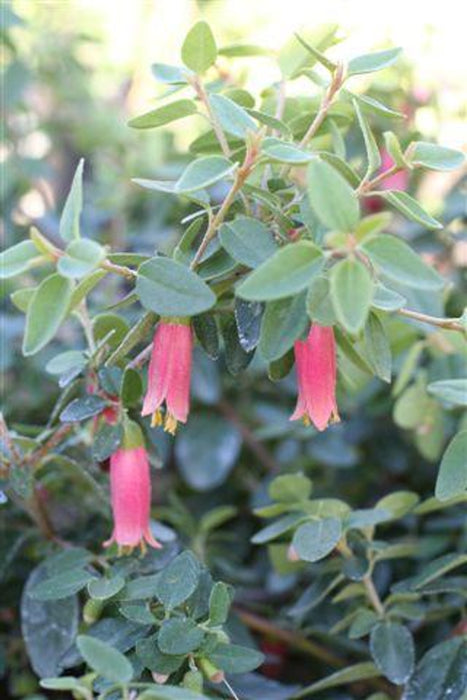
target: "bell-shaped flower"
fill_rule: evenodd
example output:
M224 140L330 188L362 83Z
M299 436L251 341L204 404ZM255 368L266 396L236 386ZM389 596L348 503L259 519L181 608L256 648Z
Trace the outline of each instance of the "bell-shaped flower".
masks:
M189 411L190 388L192 361L193 337L189 319L162 319L157 326L154 338L148 373L148 385L143 404L142 416L152 414L152 426L164 425L164 429L171 434L175 433L178 422L186 423ZM161 407L165 401L165 417L163 417Z
M302 419L306 425L313 423L318 430L322 431L328 426L329 422L334 422L339 420L335 393L336 389L336 354L334 333L332 327L313 325L306 340L295 341L294 348L298 386L298 398L296 408L290 420Z
M153 536L150 527L151 484L150 477L150 468L141 430L137 424L132 421L126 420L124 428L124 435L121 447L110 456L110 480L111 500L114 523L114 528L111 538L104 544L105 548L115 542L119 546L119 550L124 552L127 547L130 551L135 547L139 545L144 552L147 544L158 549L162 546Z

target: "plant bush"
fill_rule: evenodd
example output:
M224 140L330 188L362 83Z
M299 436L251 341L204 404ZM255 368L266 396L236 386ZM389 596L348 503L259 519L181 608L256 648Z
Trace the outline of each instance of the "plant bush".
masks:
M195 120L200 131L167 180L148 161L133 183L138 203L155 198L180 225L177 240L135 244L129 252L87 235L83 197L89 165L80 158L62 209L58 235L39 225L2 254L2 278L17 278L10 301L25 317L22 354L56 378L58 390L39 421L7 403L12 420L2 420L2 479L7 527L2 535L6 682L13 697L60 691L63 697L187 700L221 697L261 699L318 697L423 700L462 699L467 689L465 502L467 451L465 352L466 319L455 251L462 214L457 180L439 212L427 211L416 198L415 184L430 171L456 171L463 166L463 154L412 134L391 94L375 97L366 75L393 67L401 53L397 47L355 57L345 65L327 55L337 42L334 26L294 38L275 56L282 78L259 95L252 95L235 75L236 60L264 55L262 48L245 44L219 48L209 25L198 21L181 46L182 66L153 65L154 78L165 86L163 105L128 121L132 130L158 129L178 119ZM24 651L42 690L24 670ZM20 623L10 614L19 607Z

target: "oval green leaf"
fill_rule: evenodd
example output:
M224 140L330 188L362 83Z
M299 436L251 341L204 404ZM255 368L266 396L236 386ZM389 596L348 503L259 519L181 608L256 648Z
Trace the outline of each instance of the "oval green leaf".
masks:
M364 327L372 301L374 288L373 281L367 267L357 260L347 259L338 263L332 268L330 277L331 297L333 305L337 318L346 330L355 335Z
M130 681L133 675L133 667L126 657L120 652L108 644L94 637L87 635L78 635L76 643L79 650L84 659L90 668L106 679L115 683L126 683Z
M266 301L284 298L293 295L307 287L314 276L320 272L324 264L324 257L320 249L308 241L302 241L283 247L256 269L237 289L237 293L240 297L253 301Z
M146 309L153 311L163 316L192 316L203 312L212 307L216 301L216 296L208 286L193 272L183 265L168 258L155 257L140 266L135 289L142 304Z
M215 62L217 55L217 48L214 36L210 27L205 21L199 21L191 28L186 37L182 46L181 54L183 62L188 68L199 74L203 73Z
M26 317L26 325L23 343L23 355L32 355L39 351L52 339L66 315L71 298L73 289L72 281L57 274L53 274L42 281L36 290L29 304Z
M149 129L159 127L188 116L195 114L197 110L195 103L191 100L187 99L180 99L144 114L129 121L128 126L138 129Z
M352 231L357 225L360 213L358 200L353 190L346 180L328 163L321 160L315 159L308 166L307 190L310 204L321 222L330 229L347 232Z
M467 488L467 430L463 430L456 434L449 444L443 456L440 467L436 483L435 496L441 501L446 501L459 495L464 495Z

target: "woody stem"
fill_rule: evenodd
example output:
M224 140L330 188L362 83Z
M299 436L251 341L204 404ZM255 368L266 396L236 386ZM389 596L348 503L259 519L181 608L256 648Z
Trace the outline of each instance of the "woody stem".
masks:
M432 316L419 312L403 308L397 310L398 314L403 316L409 318L435 326L464 333L466 332L462 325L457 319L447 318L440 318Z

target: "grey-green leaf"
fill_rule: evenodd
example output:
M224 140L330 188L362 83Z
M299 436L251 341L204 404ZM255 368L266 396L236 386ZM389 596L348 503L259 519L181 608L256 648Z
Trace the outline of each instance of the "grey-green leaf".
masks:
M189 31L183 43L181 52L183 63L190 69L199 74L203 73L215 62L217 55L217 48L214 36L210 27L205 21L199 21Z
M156 109L150 111L140 116L134 118L128 122L128 126L138 129L149 129L159 127L183 118L197 113L196 105L192 100L186 99L180 99Z
M353 104L363 136L367 157L367 170L364 178L367 179L381 166L381 156L374 136L368 122L359 105L357 100L353 99Z
M208 658L219 668L228 673L246 673L252 671L262 664L264 660L264 655L254 649L232 644L225 644L221 643L213 651L209 653Z
M381 70L393 64L397 59L401 51L399 47L357 56L350 60L347 67L347 76L367 73Z
M23 355L32 355L40 350L54 337L60 325L66 316L73 291L73 284L71 280L65 278L58 274L53 274L43 280L36 289L28 307L26 318L26 325L23 342Z
M314 562L321 560L333 551L341 536L342 532L341 520L333 517L307 522L299 526L295 533L292 541L292 545L300 559L307 561Z
M413 671L415 659L415 653L413 639L409 630L401 624L392 622L382 622L373 628L370 637L370 650L373 658L376 664L383 674L392 682L400 685L406 682Z
M360 247L368 256L377 269L381 271L386 277L396 282L420 289L437 290L443 287L444 281L434 269L422 261L420 257L403 241L395 236L387 234L369 236L361 243Z
M314 276L320 272L324 263L324 257L320 249L309 241L302 241L283 247L256 269L237 289L237 294L244 299L255 301L266 301L283 298L293 295L307 287Z
M391 380L391 368L392 364L391 351L389 340L383 324L378 316L374 313L370 313L368 320L365 326L364 341L367 358L375 371L376 375L384 381L389 383Z
M123 654L109 644L94 637L87 635L79 635L77 638L77 645L79 650L89 667L106 679L115 683L126 683L130 681L133 675L133 669L131 664Z
M270 137L263 140L261 149L264 154L268 156L268 158L276 162L294 165L302 165L311 161L315 156L311 153L298 148L295 144L272 137Z
M372 301L374 285L368 269L359 260L347 259L338 263L332 268L330 280L331 286L331 298L337 318L347 331L353 334L357 333L364 327Z
M164 568L156 582L156 596L166 609L172 609L187 600L197 587L200 575L200 566L197 559L190 552L186 551L179 555Z
M194 316L212 307L216 301L216 296L204 281L187 267L168 258L155 257L140 266L135 289L142 304L147 309L153 311L163 316Z
M84 159L80 159L74 175L71 187L64 206L61 217L59 231L61 238L67 242L80 237L80 219L83 203L83 189L82 182L84 163Z
M402 700L460 700L464 700L467 686L467 639L463 636L458 636L436 645L428 651L417 665L415 671L407 684Z
M57 264L57 270L62 276L72 278L82 278L96 268L105 256L105 252L104 248L94 241L89 239L82 238L73 241L68 245L63 256L59 260Z
M425 168L434 170L447 171L456 169L462 166L465 160L465 156L461 151L426 142L419 141L411 143L407 155L407 159L412 166Z
M0 279L4 279L16 276L30 267L41 257L39 251L31 240L25 240L5 250L0 253Z
M202 157L191 162L175 184L174 191L178 193L189 193L201 190L228 176L237 166L223 156L217 155Z
M414 221L429 229L440 229L443 227L441 223L428 214L413 197L402 191L397 191L389 191L374 193L377 194L387 201L405 216L409 219Z
M467 378L459 378L457 379L440 380L430 383L427 387L427 391L438 399L447 403L453 406L462 406L467 407Z
M335 230L346 232L352 231L358 223L360 212L358 200L353 190L346 180L329 163L315 158L308 166L307 190L310 204L321 222L329 228Z
M440 467L436 483L435 496L441 501L446 501L459 495L465 494L467 487L467 430L463 430L456 434L449 444L443 456Z
M256 268L267 259L276 252L278 248L272 233L265 224L258 220L250 217L242 216L222 225L219 234L221 242L226 251L238 262L252 268Z
M306 293L303 292L296 296L269 302L266 306L262 321L259 348L261 354L267 361L273 361L280 358L292 347L294 343L305 331L309 322L306 310Z
M205 634L203 630L197 626L194 620L184 617L172 618L165 621L161 626L158 637L158 646L161 651L166 654L174 654L176 655L189 653L197 649L203 640Z
M218 94L212 94L209 98L212 110L214 114L221 126L227 133L240 138L244 140L248 132L257 132L257 127L256 122L252 119L248 112L229 98Z

